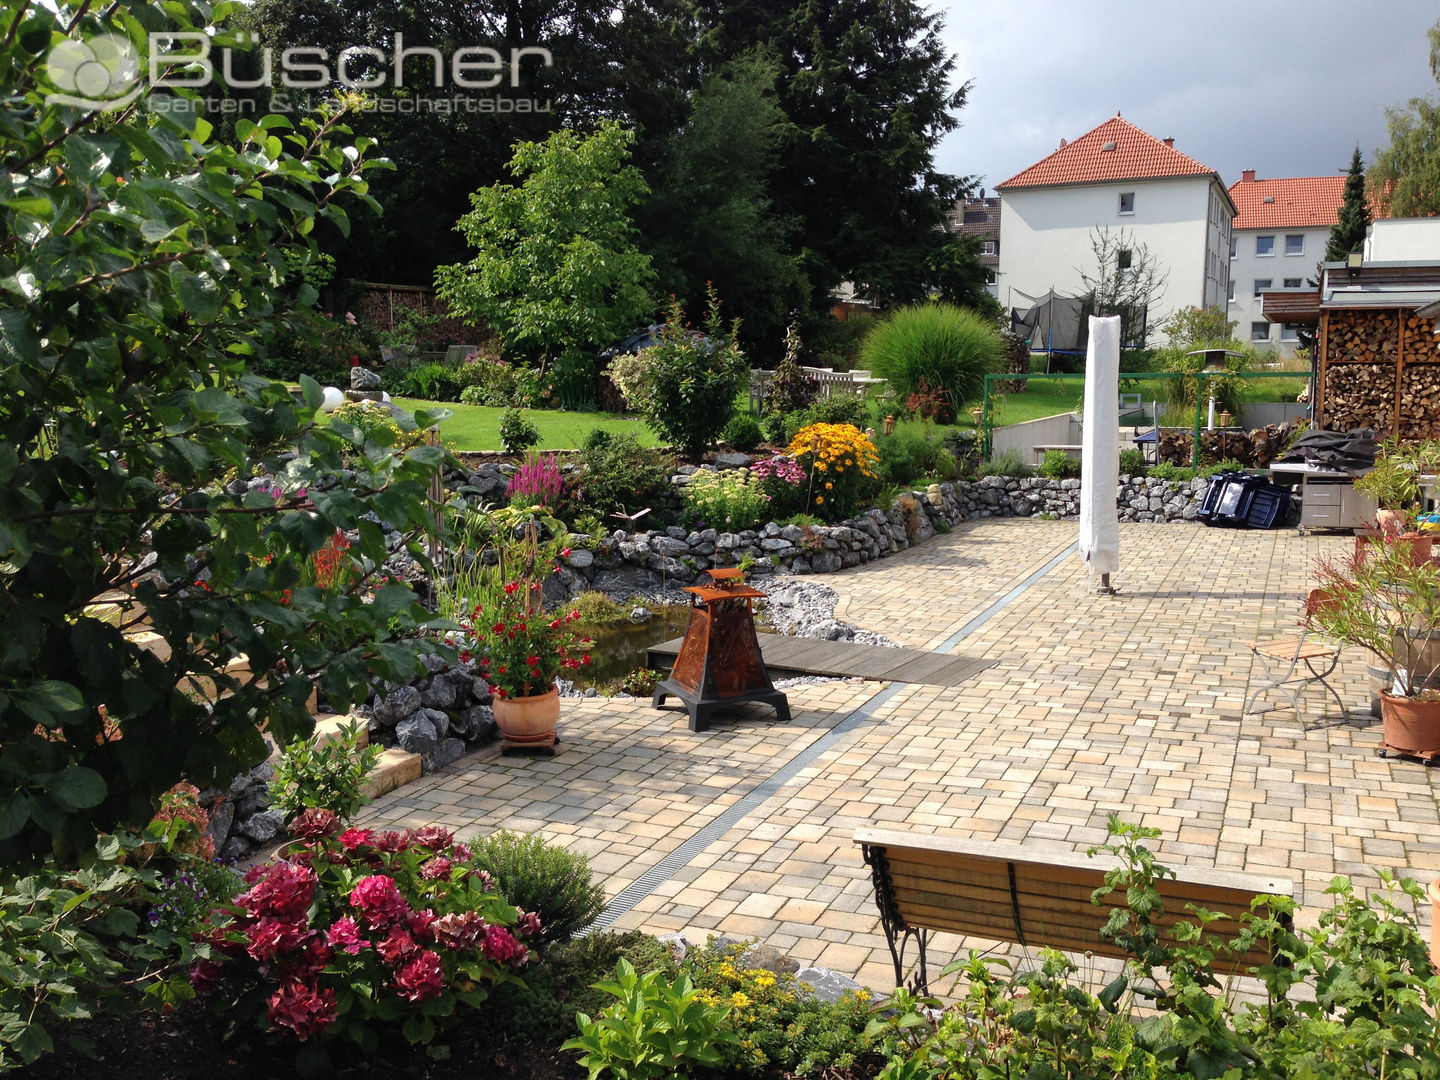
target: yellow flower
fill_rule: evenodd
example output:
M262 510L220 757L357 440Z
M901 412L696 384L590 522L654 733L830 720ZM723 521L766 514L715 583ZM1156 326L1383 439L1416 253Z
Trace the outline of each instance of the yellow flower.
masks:
M754 980L756 987L763 989L775 985L776 979L772 973L761 971L756 974Z
M751 1003L751 999L744 993L740 991L734 991L731 996L731 1003L737 1009L743 1009Z
M827 470L827 464L822 460L816 462L816 469L823 472Z
M833 487L833 483L829 481L824 484L826 490L831 490Z
M818 494L815 499L815 505L822 505L824 502L824 497Z

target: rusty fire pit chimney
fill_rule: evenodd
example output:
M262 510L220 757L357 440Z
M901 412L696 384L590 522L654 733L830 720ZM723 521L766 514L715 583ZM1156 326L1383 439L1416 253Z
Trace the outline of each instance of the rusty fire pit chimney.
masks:
M669 678L657 685L651 704L658 708L670 694L681 699L689 710L691 731L706 731L711 711L743 701L759 701L775 706L778 721L789 722L790 716L786 695L774 688L762 659L753 617L752 601L766 594L744 583L742 570L734 568L708 570L712 585L685 588L692 596L689 624Z

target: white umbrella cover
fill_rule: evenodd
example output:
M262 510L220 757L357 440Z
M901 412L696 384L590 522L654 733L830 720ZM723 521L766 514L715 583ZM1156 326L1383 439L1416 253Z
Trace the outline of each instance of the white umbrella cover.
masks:
M1093 317L1089 318L1089 340L1087 353L1082 442L1082 471L1079 510L1079 551L1093 577L1111 574L1118 570L1118 513L1116 504L1118 484L1118 393L1120 317Z

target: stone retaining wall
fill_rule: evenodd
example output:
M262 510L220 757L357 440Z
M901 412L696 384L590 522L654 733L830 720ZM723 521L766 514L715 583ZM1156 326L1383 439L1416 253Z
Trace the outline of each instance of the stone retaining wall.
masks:
M867 563L903 550L961 522L990 517L1076 517L1079 511L1080 481L990 476L977 481L945 482L898 496L888 511L873 509L834 525L811 527L770 523L758 529L733 532L679 528L638 532L617 531L605 537L574 537L567 567L546 581L547 597L556 601L592 588L619 595L693 583L711 566L734 566L748 560L750 574L762 576L777 572L823 574ZM1209 480L1172 481L1121 476L1116 502L1123 522L1193 521Z

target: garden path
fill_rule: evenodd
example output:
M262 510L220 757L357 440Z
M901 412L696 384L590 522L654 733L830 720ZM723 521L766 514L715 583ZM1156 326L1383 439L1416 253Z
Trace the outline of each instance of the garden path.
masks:
M1427 880L1440 872L1440 770L1376 756L1380 725L1368 716L1364 654L1348 650L1337 674L1348 716L1323 715L1319 692L1307 698L1311 728L1302 732L1291 709L1242 718L1247 690L1261 675L1241 641L1291 629L1316 556L1345 550L1349 536L1218 530L1182 524L1122 524L1117 599L1094 596L1078 557L1066 554L1076 535L1074 522L990 520L971 523L877 564L825 577L841 598L836 616L922 649L940 646L996 661L964 686L891 685L842 681L792 688L793 723L777 726L763 707L707 733L689 733L683 713L652 710L646 701L566 701L563 752L553 759L510 759L488 750L382 798L361 816L365 824L394 826L442 823L468 835L503 827L537 831L586 855L612 898L643 877L614 915L617 928L755 936L799 959L844 972L877 989L888 988L893 974L864 868L850 838L859 825L898 826L1073 852L1103 841L1109 812L1159 828L1161 860L1294 877L1303 923L1320 911L1331 875L1344 872L1369 886L1379 866ZM942 963L961 943L939 936L930 955Z

